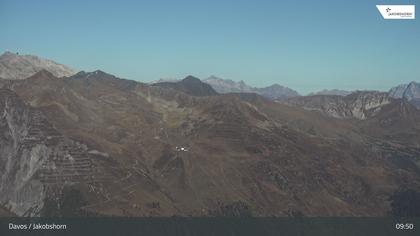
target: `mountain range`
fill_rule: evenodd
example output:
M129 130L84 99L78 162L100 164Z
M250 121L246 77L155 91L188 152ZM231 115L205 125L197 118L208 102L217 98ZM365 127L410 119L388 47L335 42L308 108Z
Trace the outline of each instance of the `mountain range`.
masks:
M0 79L0 162L0 212L22 216L248 216L420 216L420 210L410 203L420 200L412 198L412 192L420 192L420 111L405 99L391 97L386 93L371 91L356 92L346 96L330 95L301 96L278 100L247 92L222 93L191 75L180 81L149 84L119 78L103 71L79 72L71 76L57 77L45 68L25 79Z
M318 92L308 94L308 96L319 95L333 95L346 96L352 94L350 93L354 93L351 91L349 91L336 89L329 90L325 89Z
M220 94L235 93L253 93L258 94L268 99L273 100L281 100L286 99L291 97L300 96L297 92L289 88L276 84L266 87L260 88L252 87L248 85L243 81L236 82L232 80L219 78L215 76L211 76L201 81L211 86L216 92ZM152 84L159 84L166 83L168 86L168 83L175 83L181 81L176 79L160 79L151 83Z
M199 79L190 75L180 81L168 82L160 82L152 84L152 86L157 86L165 88L169 88L181 91L187 94L194 96L210 96L217 95L217 92L208 84L204 83Z
M230 80L222 79L214 76L210 76L209 78L203 80L203 82L211 85L217 92L222 94L229 93L254 93L258 94L262 96L273 100L282 99L299 96L297 92L289 88L276 84L266 87L262 88L258 88L252 87L248 85L243 81L237 82Z
M389 93L373 91L358 91L345 96L335 95L318 95L299 97L291 98L285 101L285 103L294 106L298 106L308 110L320 112L332 117L339 118L350 118L365 119L373 116L381 110L384 105L390 104L393 99L387 95Z
M78 72L69 67L50 60L31 55L21 55L7 51L0 56L0 78L9 80L24 79L42 70L47 70L56 77L72 76ZM201 81L212 86L214 91L221 94L232 93L255 93L272 100L284 100L290 98L302 96L293 89L276 84L266 87L260 88L256 88L248 85L243 81L236 82L232 80L219 78L213 75ZM420 84L413 81L408 84L402 84L392 88L388 92L392 98L405 98L417 107L420 107ZM329 90L325 89L320 91L308 94L308 96L321 95L333 95L346 96L359 91L349 91L337 89ZM181 81L177 79L160 79L150 84L158 84L167 83L166 86L172 86L169 84ZM196 78L190 75L189 77Z

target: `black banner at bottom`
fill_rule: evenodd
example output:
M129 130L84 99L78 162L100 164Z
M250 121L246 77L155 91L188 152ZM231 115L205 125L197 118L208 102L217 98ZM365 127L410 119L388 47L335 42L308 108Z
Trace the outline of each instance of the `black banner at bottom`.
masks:
M135 235L154 236L173 236L177 235L184 236L205 236L209 235L216 236L240 236L253 235L257 236L270 235L276 236L283 235L297 235L301 236L310 235L357 236L370 235L420 235L420 218L349 218L345 217L335 218L267 218L263 217L251 218L230 218L210 217L206 218L196 217L173 217L163 218L154 217L150 218L0 218L0 236L15 235L70 235L81 236L85 235L106 236L110 235L123 236Z

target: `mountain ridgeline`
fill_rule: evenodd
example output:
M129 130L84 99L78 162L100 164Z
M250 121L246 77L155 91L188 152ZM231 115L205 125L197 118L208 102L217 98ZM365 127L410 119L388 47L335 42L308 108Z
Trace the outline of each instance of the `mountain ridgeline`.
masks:
M419 212L406 207L403 201L420 193L420 112L406 99L390 97L387 93L365 91L352 93L346 96L334 95L317 95L270 99L253 92L221 92L196 78L189 76L181 81L147 84L119 78L102 71L80 72L70 76L59 77L46 70L41 70L25 79L0 79L0 110L3 114L0 120L0 214L23 216L258 216L420 216Z
M158 86L164 88L168 88L184 92L185 93L194 96L211 96L219 94L209 85L205 83L204 83L199 79L195 77L191 76L187 76L186 78L180 81L170 82L161 82L152 84L152 86Z
M419 108L420 108L420 83L417 83L413 81L414 82L412 82L408 84L404 84L397 86L393 88L389 91L390 96L394 98L402 98L406 99L415 106Z
M307 110L317 111L336 118L350 118L364 119L376 115L384 105L390 104L392 100L387 93L372 91L370 92L364 91L362 92L356 92L346 96L334 95L318 95L290 98L284 103L294 106L302 107Z
M18 53L6 52L0 56L0 78L12 80L25 79L34 74L44 69L47 70L55 76L57 77L70 76L76 73L76 71L68 67L50 60L37 57L38 56L26 55L19 55Z
M211 85L216 91L222 94L229 93L255 93L272 100L283 99L299 96L297 92L289 88L276 84L266 87L262 88L258 88L252 87L248 85L243 81L237 82L230 80L223 79L213 76L212 76L202 81Z

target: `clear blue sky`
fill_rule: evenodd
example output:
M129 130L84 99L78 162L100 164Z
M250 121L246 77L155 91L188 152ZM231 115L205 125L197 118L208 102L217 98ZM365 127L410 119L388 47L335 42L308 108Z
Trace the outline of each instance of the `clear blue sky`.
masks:
M383 20L376 8L375 4L416 4L418 1L325 0L289 1L271 0L237 1L221 0L192 0L108 1L90 0L52 1L0 0L0 51L8 50L25 54L33 54L55 60L79 70L91 71L100 69L120 77L142 81L149 81L161 78L181 78L190 74L203 78L213 74L219 77L245 81L254 86L264 86L277 83L296 89L303 94L325 88L354 89L376 89L385 90L397 84L420 79L420 20Z

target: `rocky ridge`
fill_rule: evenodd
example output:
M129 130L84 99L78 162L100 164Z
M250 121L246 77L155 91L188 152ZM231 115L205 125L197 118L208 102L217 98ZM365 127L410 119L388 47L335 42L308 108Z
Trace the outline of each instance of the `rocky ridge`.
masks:
M47 70L55 76L57 77L70 76L76 73L76 71L64 65L55 62L50 60L31 55L19 55L18 53L6 52L0 56L0 78L12 80L16 80L25 79L42 70Z
M380 111L382 106L389 104L393 99L389 97L387 93L372 91L373 92L365 91L359 91L346 96L332 95L319 95L299 97L288 99L285 103L289 105L301 107L307 110L317 111L335 118L354 118L362 120L373 116Z

